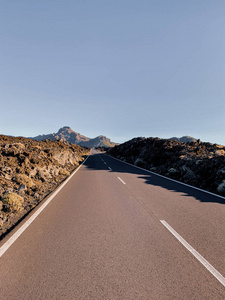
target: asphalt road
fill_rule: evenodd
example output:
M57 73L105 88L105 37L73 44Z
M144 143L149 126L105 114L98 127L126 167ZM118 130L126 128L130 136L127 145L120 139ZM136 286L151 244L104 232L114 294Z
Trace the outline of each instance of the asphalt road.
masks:
M76 173L1 257L0 262L0 299L128 299L180 299L198 299L225 299L225 203L224 199L194 189L155 175L94 151L91 155ZM0 245L2 250L8 242L10 237L16 234L17 227L11 234L1 241ZM174 236L169 229L175 230ZM21 224L26 224L28 217Z

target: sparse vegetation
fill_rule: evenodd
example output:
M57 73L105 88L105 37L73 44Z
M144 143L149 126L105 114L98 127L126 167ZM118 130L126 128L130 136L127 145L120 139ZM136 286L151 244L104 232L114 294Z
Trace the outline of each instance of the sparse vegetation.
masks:
M5 204L6 208L11 212L17 212L22 210L24 201L23 197L15 193L12 192L4 194L2 200L3 204Z
M62 175L69 176L70 174L70 172L65 169L60 169L59 174Z
M17 183L25 185L29 188L33 186L34 184L33 180L28 176L24 174L19 174L15 176L15 179Z

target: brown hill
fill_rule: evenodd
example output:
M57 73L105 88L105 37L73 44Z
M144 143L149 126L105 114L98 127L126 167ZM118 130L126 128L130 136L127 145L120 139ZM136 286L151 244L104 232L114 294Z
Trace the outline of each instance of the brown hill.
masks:
M95 138L89 138L82 135L81 134L74 131L68 126L63 126L65 127L60 128L58 132L53 134L41 135L31 138L37 140L42 141L46 139L49 139L53 141L60 140L69 142L77 145L89 147L93 148L94 147L112 147L117 144L112 142L106 137L101 135Z

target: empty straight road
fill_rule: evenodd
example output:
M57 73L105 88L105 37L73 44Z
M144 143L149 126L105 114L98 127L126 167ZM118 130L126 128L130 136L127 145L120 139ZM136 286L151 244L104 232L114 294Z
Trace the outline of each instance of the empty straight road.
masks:
M92 154L81 167L38 216L5 252L3 251L9 236L1 241L0 278L0 298L5 300L12 299L150 299L156 300L163 299L198 299L225 299L225 201L221 198L169 180L129 165L103 154L92 151ZM17 228L9 235L14 237Z

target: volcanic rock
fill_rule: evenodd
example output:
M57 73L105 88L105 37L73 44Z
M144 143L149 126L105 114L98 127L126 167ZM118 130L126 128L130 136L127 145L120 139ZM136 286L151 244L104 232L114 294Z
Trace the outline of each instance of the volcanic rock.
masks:
M225 194L225 147L221 145L206 143L197 140L189 142L181 142L177 140L153 138L147 138L139 137L122 144L116 146L106 151L110 155L127 162L166 176L174 179L200 188L214 193Z
M46 196L58 186L84 159L89 153L91 149L82 147L62 141L54 141L48 140L42 141L38 141L20 137L12 137L0 135L0 223L0 236L6 232L25 214L33 208ZM24 202L19 206L16 205L16 201L22 196ZM10 211L10 202L14 203L13 214ZM6 198L8 202L3 202ZM15 208L20 207L18 211Z

